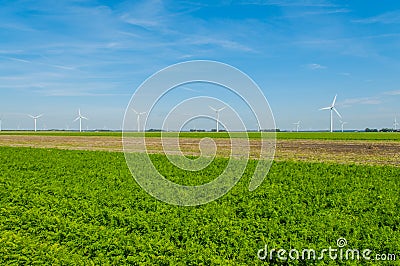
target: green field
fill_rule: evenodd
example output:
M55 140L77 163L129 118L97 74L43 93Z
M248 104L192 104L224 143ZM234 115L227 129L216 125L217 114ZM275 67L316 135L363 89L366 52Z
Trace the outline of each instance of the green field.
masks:
M400 141L400 132L336 132L332 133L328 132L280 132L276 133L276 139L304 139L327 140L371 140ZM0 135L28 135L51 136L74 136L121 137L123 133L119 132L77 132L55 131L41 131L37 132L27 131L1 131ZM215 138L229 138L229 134L225 132L181 132L178 136L186 138L202 138L206 137ZM256 132L249 132L248 134L250 139L260 139L260 133ZM146 132L146 137L160 137L162 133L158 132ZM242 137L244 133L232 132L231 137ZM142 135L142 133L131 132L127 134L133 137ZM167 132L162 135L168 137L177 135L172 132ZM266 133L272 136L273 133Z
M166 204L155 199L142 190L133 179L127 167L122 153L0 147L1 162L0 187L0 264L25 265L114 265L119 264L148 265L252 265L264 263L257 258L257 251L267 245L272 248L321 250L325 248L336 247L336 240L341 237L346 238L350 249L371 249L375 253L395 253L400 258L400 168L386 166L379 167L296 162L280 162L274 163L269 174L260 187L252 193L248 191L249 178L256 163L251 160L244 176L230 192L216 201L198 207L179 207ZM191 184L197 183L203 176L212 179L216 167L225 167L226 159L219 159L202 171L183 175L182 171L170 165L163 155L152 155L152 159L161 172L173 181ZM354 261L333 261L326 257L325 261L315 261L319 265L360 265ZM313 261L289 261L291 265L310 265ZM268 263L282 265L276 258Z

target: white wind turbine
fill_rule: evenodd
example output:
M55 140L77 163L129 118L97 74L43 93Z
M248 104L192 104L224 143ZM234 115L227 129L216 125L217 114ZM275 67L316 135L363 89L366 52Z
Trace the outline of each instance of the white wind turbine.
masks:
M330 132L333 132L333 111L335 111L337 115L341 118L342 118L342 117L335 107L335 105L337 96L336 94L331 105L327 107L322 108L319 110L330 110Z
M137 132L140 132L140 116L146 114L146 112L139 112L132 108L132 109L135 113L137 116Z
M0 133L2 130L2 116L0 116Z
M346 122L345 122L341 120L340 119L341 127L341 132L344 132L344 125L348 123Z
M394 130L395 131L397 131L397 126L399 126L399 123L397 122L397 118L396 116L393 124Z
M79 128L79 132L82 132L82 119L88 120L88 118L84 117L81 113L80 109L78 109L78 116L73 122L77 121L79 118L79 123L80 127Z
M219 112L226 108L227 107L223 107L219 109L216 109L210 106L209 106L212 110L216 112L216 132L219 132Z
M43 116L43 114L41 114L36 116L30 115L27 116L32 117L30 118L34 119L34 130L36 133L37 129L37 119Z
M298 123L293 123L296 127L296 132L299 132L299 128L300 128L301 121L296 122Z

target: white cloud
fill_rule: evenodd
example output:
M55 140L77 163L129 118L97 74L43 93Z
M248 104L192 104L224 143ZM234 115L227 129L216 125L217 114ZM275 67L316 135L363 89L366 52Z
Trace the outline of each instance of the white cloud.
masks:
M295 13L290 15L284 16L284 18L300 18L304 17L313 16L330 15L333 14L348 13L352 11L344 8L334 9L319 8L318 10L314 11L299 11Z
M284 7L300 6L301 7L329 7L336 6L328 1L322 0L304 0L300 1L284 0L251 0L249 1L244 1L240 3L242 4L255 5L266 5Z
M337 74L340 74L338 75L347 76L351 76L351 74L347 72L342 72Z
M195 36L185 40L184 42L189 43L195 45L213 45L221 47L226 49L243 51L248 52L253 52L255 51L251 48L238 42L233 41L229 40L216 38L212 37L202 36Z
M339 105L346 107L359 104L366 105L377 105L382 103L382 102L379 98L375 97L361 97L359 98L350 98L346 99L338 104Z
M394 90L392 91L388 91L384 93L387 95L400 95L400 90Z
M312 70L322 69L326 69L328 67L319 64L313 63L311 64L307 64L306 67Z
M396 11L392 11L381 14L380 15L362 19L357 20L353 20L353 22L360 23L369 24L373 23L392 24L396 24L400 23L400 10L394 10Z
M31 61L18 58L8 57L8 59L15 61L26 63L31 63Z

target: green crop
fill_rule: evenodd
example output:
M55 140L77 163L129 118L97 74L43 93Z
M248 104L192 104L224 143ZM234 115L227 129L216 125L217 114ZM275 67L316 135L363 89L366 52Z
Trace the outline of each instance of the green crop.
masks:
M400 167L381 167L295 162L275 162L263 184L253 192L248 191L249 179L256 163L251 160L243 177L231 191L220 199L205 205L194 207L183 207L168 205L153 198L140 188L131 176L122 153L0 147L1 162L0 175L0 264L29 265L61 264L68 265L103 265L107 264L166 265L251 265L264 263L257 258L257 251L267 245L272 248L297 249L313 248L317 250L336 246L336 240L340 237L347 238L349 248L368 249L381 253L395 253L400 251ZM204 171L185 173L169 164L164 155L151 155L152 160L164 175L173 181L197 185L203 174L209 181L226 163L226 159L218 159ZM314 262L320 265L355 264L360 262L337 262L326 260ZM312 261L289 261L289 264L308 265ZM281 265L280 261L274 260L270 263Z

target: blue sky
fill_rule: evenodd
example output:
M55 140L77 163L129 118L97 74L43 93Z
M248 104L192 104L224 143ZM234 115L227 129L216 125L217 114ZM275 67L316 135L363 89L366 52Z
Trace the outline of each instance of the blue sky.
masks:
M224 62L240 69L250 76L261 88L269 101L278 127L282 129L295 129L293 123L301 120L303 129L329 129L329 113L317 110L330 104L335 94L338 94L337 108L347 123L346 127L355 129L392 127L395 115L400 121L400 3L396 1L367 1L363 0L345 1L306 0L300 1L276 0L212 1L199 3L192 1L87 1L82 0L60 1L0 1L0 112L4 129L31 129L34 123L26 114L45 114L38 122L38 128L64 128L77 129L79 125L72 122L79 108L90 119L83 124L90 129L121 129L124 112L134 91L144 80L157 71L177 62L201 59ZM198 96L199 90L187 90L188 96ZM209 127L209 122L200 123L198 127ZM335 128L339 128L339 121L335 117Z

